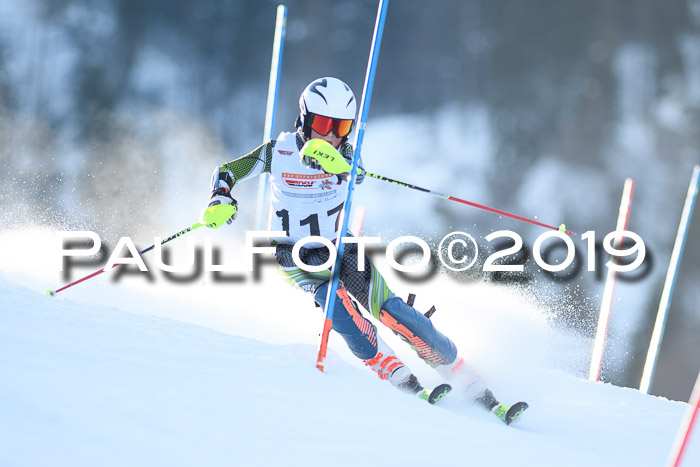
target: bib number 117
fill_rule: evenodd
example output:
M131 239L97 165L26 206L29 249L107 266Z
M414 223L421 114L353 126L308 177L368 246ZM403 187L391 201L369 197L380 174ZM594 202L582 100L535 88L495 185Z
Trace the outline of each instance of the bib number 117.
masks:
M308 225L311 236L320 236L319 213L314 213L299 221L299 226L302 227ZM282 230L286 231L287 236L290 236L290 221L289 210L284 209L276 211L276 215L281 219L282 225ZM340 213L344 205L344 202L330 210L326 211L326 216L329 217L336 215L335 224L335 231L338 232L340 217Z

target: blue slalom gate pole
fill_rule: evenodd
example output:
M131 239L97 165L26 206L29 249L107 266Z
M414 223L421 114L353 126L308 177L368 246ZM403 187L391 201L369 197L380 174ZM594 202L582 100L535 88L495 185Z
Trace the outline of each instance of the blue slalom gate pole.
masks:
M263 144L273 138L274 123L279 85L279 77L282 60L283 46L286 29L287 6L281 4L277 8L274 39L268 90L266 113L264 129ZM267 217L267 202L269 195L269 174L265 173L259 180L255 226L258 231L263 230L263 225L266 221Z
M655 323L640 385L640 392L648 394L655 370L658 355L669 310L676 279L694 207L700 186L700 165L695 165L693 171L682 213L680 222L671 257Z
M324 324L316 366L320 371L324 371L324 361L326 356L328 339L331 328L335 301L344 250L344 245L341 239L346 235L350 214L360 154L369 108L375 75L388 5L388 0L380 0L378 10L363 91L354 141L354 154L347 196L342 214L342 222L336 239L337 255L335 263L332 269L332 280L327 292Z

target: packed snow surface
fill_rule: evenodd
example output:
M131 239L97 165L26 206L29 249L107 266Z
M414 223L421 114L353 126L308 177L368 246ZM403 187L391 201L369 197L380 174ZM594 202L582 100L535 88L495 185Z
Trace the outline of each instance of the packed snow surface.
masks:
M245 279L221 284L204 275L186 284L173 284L156 275L152 283L132 275L116 283L106 274L48 298L42 291L62 284L57 272L39 266L48 254L49 232L25 232L0 236L0 466L64 465L69 466L239 465L244 466L425 466L429 465L552 466L664 466L688 404L641 394L638 390L585 381L590 340L552 327L546 311L513 290L486 284L462 284L440 275L427 283L407 284L392 278L397 293L418 292L417 308L436 304L435 324L454 339L463 354L503 402L528 401L531 408L510 428L465 400L456 389L436 407L394 389L356 361L337 337L332 337L326 373L317 372L314 365L323 316L310 302L310 297L285 285L270 266L259 280ZM437 375L380 325L380 332L426 385L438 384ZM700 466L700 435L695 432L684 458L684 466Z

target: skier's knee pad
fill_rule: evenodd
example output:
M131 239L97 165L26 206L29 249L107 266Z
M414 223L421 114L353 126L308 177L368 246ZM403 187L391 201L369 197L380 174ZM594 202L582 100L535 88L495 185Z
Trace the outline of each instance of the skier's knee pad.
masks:
M400 297L392 297L383 304L380 313L380 319L382 323L391 329L414 347L419 356L432 365L441 365L453 363L457 356L457 349L453 342L447 337L436 329L430 319L407 304Z
M374 326L370 321L363 317L355 307L343 285L339 284L335 299L334 311L332 321L332 329L339 333L343 338L354 355L363 360L367 360L375 357L377 353L377 339L376 330ZM328 283L324 283L318 288L315 293L314 299L321 307L325 306L327 292L328 290Z

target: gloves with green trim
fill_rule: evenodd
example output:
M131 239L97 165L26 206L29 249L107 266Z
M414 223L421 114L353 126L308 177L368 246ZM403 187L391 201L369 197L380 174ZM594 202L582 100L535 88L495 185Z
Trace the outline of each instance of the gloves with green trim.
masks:
M217 187L212 193L210 202L202 215L202 224L205 224L207 227L216 229L225 223L230 225L235 218L237 213L237 202L230 194L229 190L225 187Z

